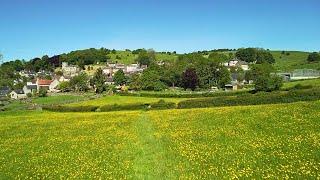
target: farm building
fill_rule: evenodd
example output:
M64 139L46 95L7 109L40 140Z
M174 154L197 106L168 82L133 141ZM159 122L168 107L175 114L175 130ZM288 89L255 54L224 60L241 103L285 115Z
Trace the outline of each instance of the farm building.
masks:
M310 79L319 78L320 76L320 71L319 71L312 69L297 69L292 72L291 80L295 80Z
M231 84L226 84L225 87L225 91L234 91L238 89L238 88L237 84L233 83Z

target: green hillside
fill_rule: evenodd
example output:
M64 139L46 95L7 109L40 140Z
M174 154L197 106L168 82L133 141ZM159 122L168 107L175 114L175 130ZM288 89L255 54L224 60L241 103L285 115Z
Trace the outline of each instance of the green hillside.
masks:
M309 53L307 52L293 51L286 51L286 53L288 52L289 54L290 55L282 54L282 51L271 51L271 52L274 57L276 61L275 66L278 71L285 72L289 72L295 69L316 69L320 70L320 63L309 63L307 62L307 58Z
M111 53L108 55L110 58L110 62L117 62L127 64L135 63L135 61L138 56L137 54L134 54L130 51L116 51L116 53ZM159 61L174 61L177 59L178 55L174 54L166 54L157 52L156 55L156 59Z

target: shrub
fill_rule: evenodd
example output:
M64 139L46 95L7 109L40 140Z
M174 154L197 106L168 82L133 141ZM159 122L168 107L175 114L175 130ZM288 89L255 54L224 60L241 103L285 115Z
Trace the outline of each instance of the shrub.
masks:
M189 108L197 108L212 107L227 106L248 105L271 104L284 103L288 103L300 101L310 101L320 99L320 93L319 89L309 89L305 90L292 90L288 92L281 92L265 93L249 94L245 96L241 96L219 97L213 98L195 99L182 101L178 103L178 108L182 109Z
M121 105L116 104L112 105L106 105L101 107L100 110L102 112L116 111L131 110L142 110L149 109L147 108L151 105L147 104L133 104Z
M309 62L320 62L320 55L316 52L312 52L314 53L309 54L307 60Z
M71 87L70 89L70 83L67 81L63 82L62 82L58 85L58 89L62 91L60 92L66 92L70 91Z
M99 108L96 106L66 106L55 105L51 105L49 106L45 106L41 108L44 110L56 112L93 112L97 110Z
M296 84L296 85L290 88L284 89L288 91L289 90L298 90L307 89L311 89L314 87L312 85L308 85Z
M165 102L165 101L161 99L162 100L160 100L156 103L151 104L151 109L172 109L176 108L176 104L173 102Z
M47 95L47 90L45 89L40 89L38 95L40 97L46 97Z
M28 93L26 94L28 98L31 98L32 97L32 93Z
M100 107L100 111L102 112L117 111L137 110L146 110L167 109L171 109L176 108L176 104L172 102L166 102L163 100L158 101L160 102L154 103L141 103L122 105L117 104L111 105L107 105Z

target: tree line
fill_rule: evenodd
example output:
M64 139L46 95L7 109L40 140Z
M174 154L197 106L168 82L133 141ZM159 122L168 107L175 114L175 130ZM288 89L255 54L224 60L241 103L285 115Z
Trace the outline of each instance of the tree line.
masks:
M193 91L198 89L201 90L208 89L215 87L222 89L231 82L231 74L236 74L237 80L241 82L245 80L255 82L255 89L258 91L269 91L278 90L282 84L282 79L274 74L272 74L274 71L272 64L274 62L271 53L263 50L253 50L248 48L248 49L239 50L235 55L238 59L251 63L251 70L245 72L241 67L233 67L229 70L223 63L229 60L228 56L222 53L214 52L207 57L203 56L202 53L193 53L180 55L176 61L167 63L158 66L154 51L140 50L137 60L140 64L147 65L149 66L141 73L126 76L122 70L118 70L113 77L114 84L120 86L127 85L130 89L135 90L161 91L170 87L174 88L177 87L182 88L186 90L189 89ZM98 69L94 75L90 80L85 74L81 74L75 77L69 82L69 86L63 85L75 91L88 90L89 85L94 88L97 93L101 93L111 88L106 85L106 76L103 75L102 69Z

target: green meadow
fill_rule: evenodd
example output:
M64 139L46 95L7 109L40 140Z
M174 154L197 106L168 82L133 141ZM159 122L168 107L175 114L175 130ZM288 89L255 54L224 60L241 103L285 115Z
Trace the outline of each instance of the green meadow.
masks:
M286 51L286 53L288 52L289 54L290 55L282 54L282 51L271 51L272 54L276 61L275 66L275 67L278 71L285 72L289 72L296 69L314 69L319 70L320 68L320 63L309 63L307 62L307 58L309 54L308 52L295 51Z
M320 101L311 101L286 104L189 109L121 111L117 112L61 113L36 110L20 110L1 112L0 117L0 179L146 179L237 179L250 178L286 179L290 178L299 179L315 179L320 178L320 125L319 121L320 113ZM160 98L131 97L121 96L104 97L92 100L84 99L77 99L72 96L74 101L70 105L90 105L122 103L158 102ZM45 104L61 104L71 97L61 96L33 100ZM166 101L178 102L183 99L173 98L166 98Z

